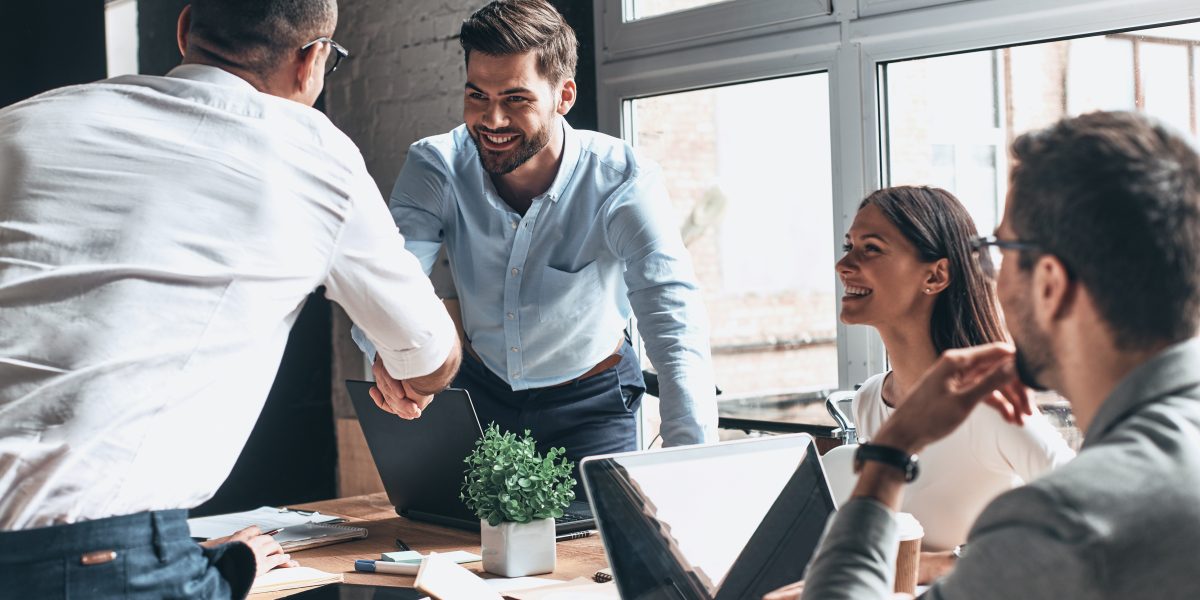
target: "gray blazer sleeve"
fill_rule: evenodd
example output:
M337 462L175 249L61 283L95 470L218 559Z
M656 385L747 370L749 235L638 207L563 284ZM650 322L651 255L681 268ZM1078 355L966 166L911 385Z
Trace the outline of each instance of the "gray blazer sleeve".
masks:
M1056 499L1052 491L1035 486L1025 486L1011 491L997 498L978 519L969 536L965 553L949 576L936 583L922 598L929 600L968 598L973 600L1091 598L1103 597L1101 576L1105 572L1092 563L1101 556L1095 532L1064 498Z
M891 598L894 581L894 566L897 556L899 541L896 523L890 510L875 499L852 498L834 515L817 552L805 575L804 599L837 600L858 600Z
M924 600L968 599L973 600L1049 599L1102 597L1102 570L1092 563L1101 554L1095 550L1096 536L1086 522L1062 499L1055 500L1052 491L1028 485L1003 494L987 508L970 533L966 552L949 576L939 581L920 597ZM891 511L873 499L855 498L837 513L805 578L804 599L891 599L898 539Z

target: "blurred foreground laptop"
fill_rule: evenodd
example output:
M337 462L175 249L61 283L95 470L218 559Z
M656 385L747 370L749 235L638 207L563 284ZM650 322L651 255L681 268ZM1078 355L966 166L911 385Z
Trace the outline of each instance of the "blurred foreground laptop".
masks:
M802 434L751 439L712 445L675 448L592 457L582 460L582 475L621 597L642 600L714 600L760 598L766 593L801 579L835 504L810 435Z
M346 385L371 453L389 498L399 515L409 519L469 530L479 531L480 521L459 497L466 467L464 460L483 433L467 391L460 389L448 389L438 394L417 420L406 420L381 410L369 395L373 382L347 380ZM588 503L579 499L584 492L581 486L575 486L576 499L556 522L556 535L592 529L596 526Z

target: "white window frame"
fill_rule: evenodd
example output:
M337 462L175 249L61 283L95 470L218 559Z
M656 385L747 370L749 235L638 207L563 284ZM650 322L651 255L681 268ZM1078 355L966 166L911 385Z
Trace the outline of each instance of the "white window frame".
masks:
M1143 28L1200 18L1200 3L1195 0L880 0L739 0L628 22L621 17L626 0L595 0L598 118L600 131L629 139L631 125L621 107L629 99L770 78L828 71L829 81L834 218L833 239L835 254L863 196L881 185L882 134L879 125L879 65L892 61L1039 42L1120 30ZM887 368L882 342L871 328L838 324L838 387L846 389ZM803 107L775 106L781 118ZM830 2L827 14L810 14L825 1ZM830 277L841 287L830 264Z

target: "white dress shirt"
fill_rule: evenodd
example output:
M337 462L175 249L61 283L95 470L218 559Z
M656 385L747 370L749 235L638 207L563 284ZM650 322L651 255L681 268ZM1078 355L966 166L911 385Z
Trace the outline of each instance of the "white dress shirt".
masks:
M406 251L356 146L317 110L257 91L240 78L216 68L186 64L164 77L128 76L52 91L0 111L0 530L26 529L150 510L193 507L211 496L231 471L265 401L291 327L307 295L319 285L368 333L393 376L406 378L430 373L443 363L453 345L454 328L416 259Z

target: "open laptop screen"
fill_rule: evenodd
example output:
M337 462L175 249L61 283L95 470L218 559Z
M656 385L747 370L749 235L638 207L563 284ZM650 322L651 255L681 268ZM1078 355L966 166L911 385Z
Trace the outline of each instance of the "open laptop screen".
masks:
M695 599L759 597L764 593L801 578L828 518L835 506L810 437L803 434L590 458L582 463L583 476L622 597Z

